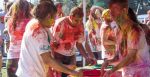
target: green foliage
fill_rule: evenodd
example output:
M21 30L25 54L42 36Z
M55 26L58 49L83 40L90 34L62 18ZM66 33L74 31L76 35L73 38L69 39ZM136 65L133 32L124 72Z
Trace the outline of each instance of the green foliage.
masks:
M65 14L65 15L69 15L70 10L74 7L79 5L82 1L83 0L56 0L63 3L63 10ZM93 0L86 0L87 4L90 6L94 5L93 4Z

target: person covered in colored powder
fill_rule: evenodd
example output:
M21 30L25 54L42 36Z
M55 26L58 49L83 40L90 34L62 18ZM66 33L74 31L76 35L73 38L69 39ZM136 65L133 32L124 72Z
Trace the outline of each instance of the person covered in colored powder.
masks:
M57 10L53 3L54 2L44 1L43 1L35 7L33 13L34 17L32 20L31 19L27 25L26 30L23 37L21 47L20 60L19 58L18 68L16 74L19 77L54 77L49 75L50 72L48 72L50 67L59 71L70 74L75 76L79 77L81 76L78 76L83 74L79 74L79 72L69 69L64 66L60 63L55 60L50 54L52 50L51 51L52 47L50 45L51 37L49 34L49 28L54 25L55 21L55 18Z
M104 21L102 24L100 31L101 40L102 48L102 58L105 59L105 58L108 59L112 59L113 58L115 54L115 50L116 38L116 34L115 33L117 26L116 22L114 21L113 20L110 14L110 9L105 9L102 14L102 17Z
M53 33L54 39L52 43L51 44L53 48L54 52L53 54L55 59L56 59L61 63L62 63L67 66L73 69L77 68L76 67L76 61L75 50L76 52L75 45L77 48L84 57L89 64L95 64L96 61L95 58L92 57L91 54L86 53L84 48L82 44L83 41L84 43L84 30L82 21L83 17L83 13L82 8L78 7L75 7L71 9L70 15L56 20L56 22L53 28ZM68 76L66 74L62 74L63 77L64 77Z
M7 25L8 33L10 37L10 44L9 49L7 55L7 61L6 66L8 74L9 77L18 77L15 74L18 67L18 63L20 56L21 44L23 35L25 31L26 25L31 18L32 17L30 13L30 6L28 2L23 0L17 0L19 1L15 1L11 7L11 16L7 21Z
M90 11L89 20L86 22L85 29L87 33L87 37L86 37L88 41L87 41L89 44L90 46L88 47L92 49L90 50L92 50L94 54L97 59L101 59L101 54L98 53L101 53L101 43L100 30L102 22L101 15L103 10L104 9L97 6L92 6L94 7L91 7Z
M116 52L118 56L117 56L111 60L106 60L104 63L104 65L107 65L111 63L120 59L119 63L110 70L105 73L103 77L110 77L112 73L113 73L118 70L122 68L123 72L122 70L123 77L150 77L150 60L149 47L145 37L145 34L142 29L139 25L140 24L136 23L129 18L128 13L128 6L127 1L123 0L124 1L116 0L111 0L109 4L109 7L111 11L111 14L113 18L117 23L118 25L117 34L116 39L117 37L116 44Z

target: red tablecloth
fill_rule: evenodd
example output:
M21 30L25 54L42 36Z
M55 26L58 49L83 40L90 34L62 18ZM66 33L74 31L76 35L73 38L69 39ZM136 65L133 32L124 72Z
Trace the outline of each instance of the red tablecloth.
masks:
M81 70L83 71L83 77L100 77L101 75L100 70L96 69L87 69L89 70L86 69ZM122 77L122 73L119 71L118 71L114 73L110 76L113 77Z

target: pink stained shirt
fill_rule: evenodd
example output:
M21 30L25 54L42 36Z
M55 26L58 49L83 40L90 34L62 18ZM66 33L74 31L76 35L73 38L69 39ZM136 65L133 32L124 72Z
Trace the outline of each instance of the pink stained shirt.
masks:
M150 77L150 54L149 49L150 49L146 41L145 34L141 28L137 26L135 27L129 26L125 26L127 27L123 27L125 28L124 31L119 31L117 34L117 50L121 53L120 54L120 59L122 59L130 52L127 50L133 50L133 49L137 50L136 56L134 61L128 65L124 67L123 68L123 77ZM119 51L123 51L124 52L121 52Z
M7 56L8 60L9 59L19 58L20 54L20 50L21 46L22 38L25 31L26 25L29 21L31 19L25 19L18 23L16 23L16 27L15 31L12 24L12 20L11 17L8 21L8 31L10 38L10 45L9 50Z
M83 25L77 25L74 27L72 27L70 23L67 21L69 21L69 17L68 16L66 17L61 18L57 20L56 21L56 22L53 28L53 33L52 33L55 40L56 42L57 40L58 46L59 47L54 47L54 51L66 56L71 56L75 54L75 46L76 42L78 42L82 43L84 40L84 32Z

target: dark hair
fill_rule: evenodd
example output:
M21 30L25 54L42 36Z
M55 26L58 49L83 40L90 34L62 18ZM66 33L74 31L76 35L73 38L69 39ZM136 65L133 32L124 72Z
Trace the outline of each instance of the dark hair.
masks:
M140 23L137 18L135 13L134 12L130 7L128 10L128 15L131 20L137 24L139 24L139 25L143 30L145 34L146 40L148 45L150 45L150 31L149 27L145 24Z
M35 7L33 11L33 14L36 19L41 20L47 17L49 13L52 17L53 16L56 14L57 10L54 4L52 3L54 2L44 1L42 2Z
M47 1L53 3L53 1L51 0L40 0L40 3L43 2Z
M123 8L127 8L128 6L128 0L110 0L109 3L109 7L113 6L111 5L114 4L118 4Z
M14 31L16 27L16 23L19 21L21 20L19 19L30 18L31 17L30 10L30 5L27 1L21 0L16 1L11 7L12 12L11 10L12 14L11 12L12 15L12 20L13 18L12 22L14 27Z
M75 7L71 9L70 14L70 15L79 17L80 18L84 17L83 16L83 9L79 7Z
M136 15L132 8L129 7L128 10L128 16L132 21L136 23L140 23L138 20Z

